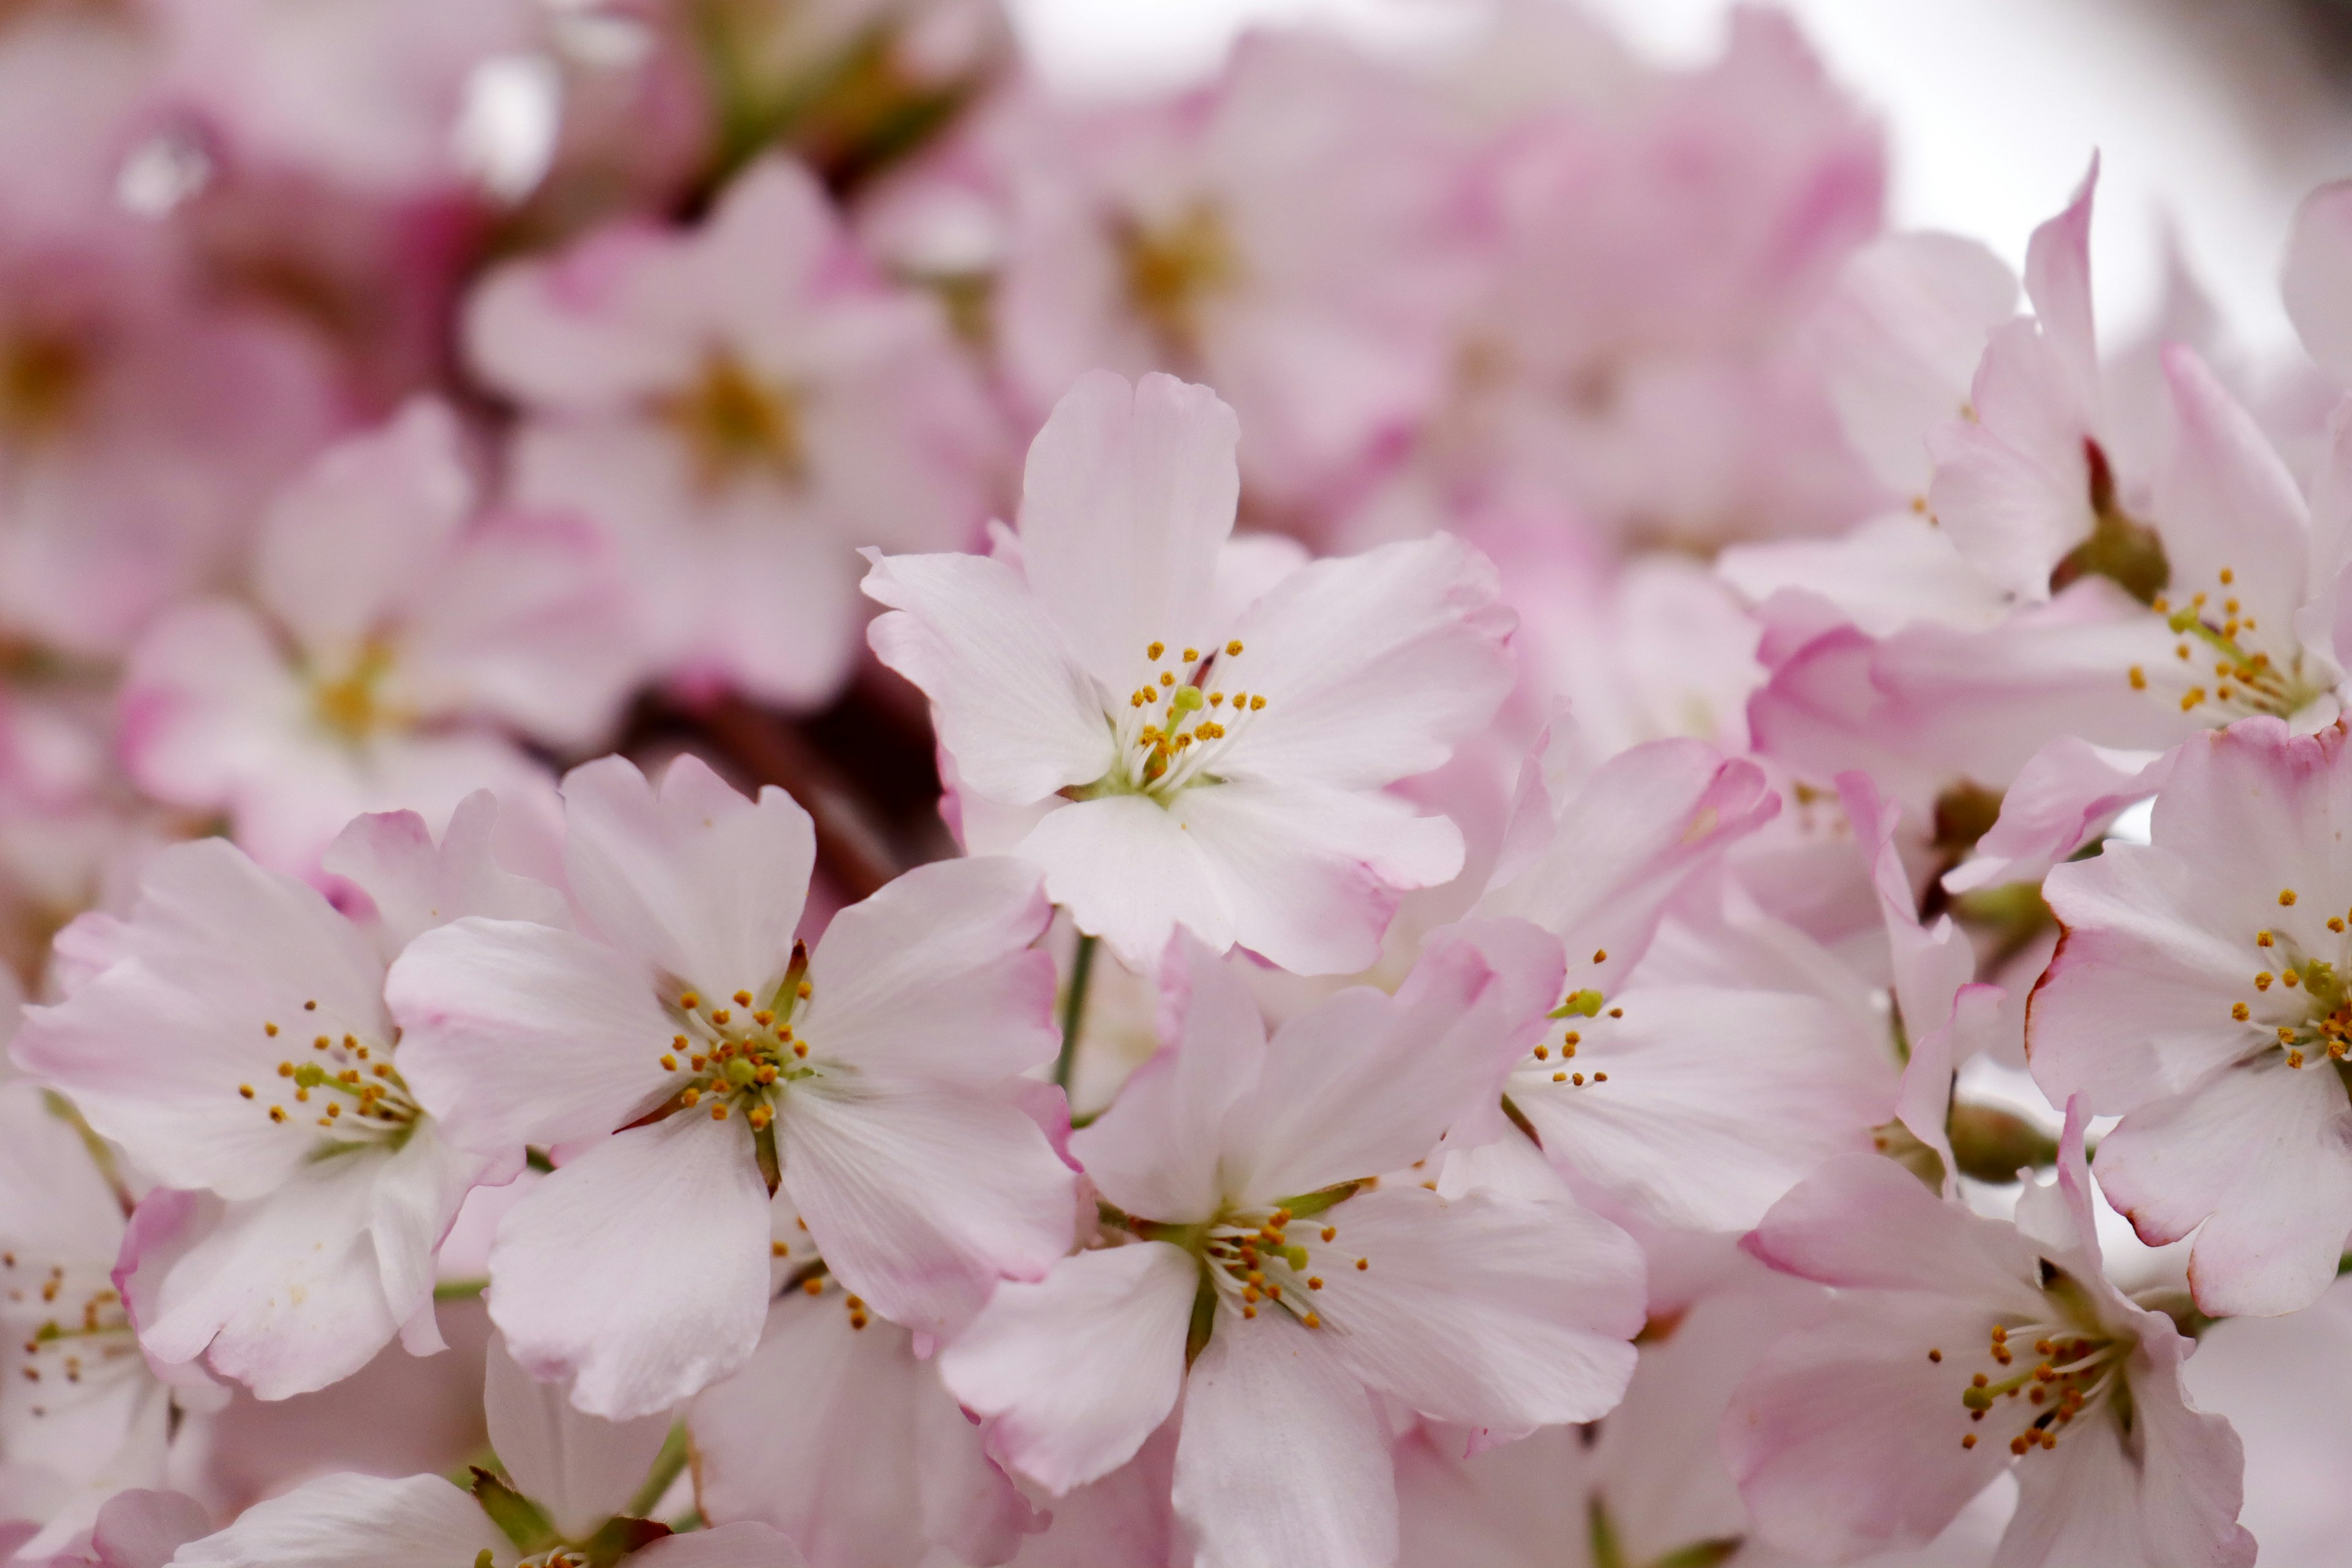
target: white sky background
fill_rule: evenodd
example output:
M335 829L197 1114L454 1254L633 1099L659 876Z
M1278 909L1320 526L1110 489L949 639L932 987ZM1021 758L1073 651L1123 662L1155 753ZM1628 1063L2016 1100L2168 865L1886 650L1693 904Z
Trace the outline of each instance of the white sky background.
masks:
M2163 227L2169 219L2192 268L2242 340L2256 349L2281 350L2293 341L2274 292L2277 262L2296 200L2315 183L2352 174L2352 89L2325 80L2287 16L2262 0L1787 0L1836 76L1888 123L1894 157L1893 220L1900 226L1940 226L1979 237L2016 264L2032 225L2059 210L2096 147L2104 155L2094 270L2103 317L2120 331L2153 310L2162 279ZM1254 21L1316 22L1346 28L1395 48L1426 47L1467 0L1010 0L1024 40L1047 78L1070 89L1102 94L1175 85L1213 73L1232 37ZM1650 58L1676 64L1705 60L1719 47L1728 0L1583 0Z

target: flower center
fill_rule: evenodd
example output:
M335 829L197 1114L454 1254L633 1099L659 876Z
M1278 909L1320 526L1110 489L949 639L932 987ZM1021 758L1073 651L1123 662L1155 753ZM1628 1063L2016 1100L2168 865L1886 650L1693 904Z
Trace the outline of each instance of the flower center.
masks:
M1559 1041L1539 1041L1514 1070L1509 1090L1523 1093L1576 1092L1609 1082L1606 1070L1587 1071L1572 1064L1584 1042L1584 1034L1603 1013L1606 996L1599 989L1586 988L1572 992L1547 1016L1570 1023ZM1622 1006L1606 1006L1608 1020L1622 1019L1624 1013ZM1592 953L1591 962L1597 965L1608 961L1604 948Z
M1171 221L1153 226L1130 219L1115 220L1111 232L1129 304L1172 356L1189 362L1198 357L1202 310L1212 296L1238 283L1243 269L1227 226L1214 205L1197 201Z
M1222 783L1213 767L1234 734L1268 705L1263 693L1210 688L1210 681L1244 655L1244 644L1234 639L1203 656L1197 648L1185 647L1178 663L1170 664L1167 645L1155 639L1144 651L1154 671L1153 679L1131 692L1124 708L1113 710L1108 716L1118 741L1119 754L1111 774L1073 795L1084 799L1109 794L1146 794L1164 804L1189 784Z
M1974 1359L1981 1368L1970 1373L1958 1396L1972 1428L1991 1419L1995 1436L2006 1429L2009 1448L2015 1457L2055 1447L2059 1433L2078 1417L2117 1396L2123 1384L2122 1365L2134 1344L2099 1329L2084 1329L2066 1313L2059 1322L1994 1323L1981 1356L1955 1358L1963 1364ZM1978 1430L1964 1431L1960 1447L1971 1449L1980 1441ZM1945 1352L1937 1347L1927 1352L1930 1362L1946 1363Z
M69 421L82 399L90 375L88 356L82 346L68 336L31 334L0 342L0 431L28 439L52 434Z
M2346 972L2347 916L2328 916L2323 923L2335 942L2309 942L2284 928L2258 929L2253 941L2260 967L2252 977L2253 994L2232 1003L2230 1016L2253 1032L2250 1059L2259 1060L2276 1050L2291 1068L2300 1069L2326 1058L2352 1087L2352 988ZM2300 897L2294 889L2282 889L2277 898L2282 910L2295 908ZM2315 955L2314 946L2333 946L2334 960Z
M2163 595L2155 595L2150 605L2176 636L2175 657L2180 668L2157 682L2169 691L2179 686L2179 707L2221 725L2260 713L2288 719L2327 693L2327 689L2306 679L2301 645L2281 629L2265 630L2234 594L2235 572L2225 566L2218 572L2216 592L2198 591L2178 608ZM2134 690L2147 690L2153 679L2144 667L2133 666L2128 677ZM2210 685L2206 684L2202 668L2210 660Z
M678 1076L674 1094L659 1114L707 1106L710 1119L725 1121L732 1111L740 1111L755 1133L767 1134L782 1086L818 1075L818 1068L809 1063L809 1043L798 1037L792 1020L812 995L805 945L797 942L787 972L762 1005L749 990L738 990L725 1002L715 1002L695 990L682 990L667 1005L681 1027L658 1056L664 1072Z
M383 729L408 724L414 716L386 700L383 688L394 663L392 649L379 639L372 638L363 645L347 669L338 677L315 676L311 682L313 714L319 723L341 742L357 747Z
M761 474L796 487L806 478L798 396L791 389L761 379L724 349L708 354L699 376L692 384L658 403L656 412L689 447L702 486L713 490L736 479Z
M330 1135L322 1152L366 1143L404 1143L423 1115L393 1061L394 1042L364 1039L355 1032L320 1032L311 1035L310 1055L280 1060L275 1083L266 1090L250 1083L239 1085L239 1096L250 1101L267 1101L267 1115L277 1124L305 1117ZM268 1037L280 1037L280 1026L270 1020L262 1026ZM316 1000L304 1003L305 1013L316 1013Z
M25 1408L34 1418L47 1416L52 1400L70 1398L74 1390L143 1366L130 1321L104 1265L88 1266L52 1262L43 1266L11 1250L0 1250L0 1319L17 1340L17 1382L29 1386Z

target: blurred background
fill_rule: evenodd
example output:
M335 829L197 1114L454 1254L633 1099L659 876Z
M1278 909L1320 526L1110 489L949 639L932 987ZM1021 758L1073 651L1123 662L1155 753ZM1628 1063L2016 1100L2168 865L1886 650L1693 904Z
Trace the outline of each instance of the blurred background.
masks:
M2095 260L2103 311L2118 322L2147 318L2161 299L2173 245L2249 349L2273 351L2293 341L2275 290L2278 258L2296 201L2315 184L2352 173L2352 7L2338 0L1787 0L1842 83L1883 115L1893 144L1892 224L1948 229L1982 239L2015 265L2032 226L2062 206L2095 149L2105 160ZM1242 29L1275 21L1326 26L1407 56L1443 47L1463 36L1478 8L1457 0L1011 0L1016 28L1042 73L1066 91L1118 95L1207 78ZM1583 0L1583 7L1658 63L1696 65L1718 53L1731 0Z

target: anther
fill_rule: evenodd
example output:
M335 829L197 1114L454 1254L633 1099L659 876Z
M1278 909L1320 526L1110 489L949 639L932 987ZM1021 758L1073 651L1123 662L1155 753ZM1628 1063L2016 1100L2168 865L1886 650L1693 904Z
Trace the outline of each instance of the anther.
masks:
M2283 889L2279 893L2277 900L2281 907L2292 907L2297 900L2297 894L2294 889Z
M242 1098L249 1100L255 1098L255 1090L250 1084L240 1084L239 1092Z
M1369 1271L1369 1259L1365 1258L1359 1258L1355 1262L1355 1268L1360 1271Z
M1158 678L1159 685L1164 688L1172 687L1175 683L1173 674L1163 670Z
M1336 1237L1337 1232L1336 1226L1328 1226L1322 1228L1320 1235L1321 1239L1327 1243L1333 1241Z
M265 1022L265 1032L268 1037L274 1037L278 1034L278 1026L273 1022Z
M2131 666L2128 672L2130 685L2134 690L2146 690L2147 683L2144 668L2139 665Z
M752 999L749 992L740 990L733 994L732 999L737 1005L749 1007Z
M805 1294L814 1297L820 1295L824 1289L824 1280L818 1277L813 1277L803 1282L802 1288Z
M2250 1010L2247 1004L2241 1001L2232 1005L2231 1011L2231 1017L2237 1021L2247 1021L2250 1016Z
M1927 1359L1932 1363L1941 1363L1942 1352L1939 1349L1930 1349L1927 1354Z
M1149 645L1146 651L1148 658L1156 661L1163 657L1165 650L1165 645L1158 641L1154 641Z
M1607 950L1603 949L1596 949L1592 955L1591 962L1596 965L1604 963L1608 958Z
M1200 657L1197 648L1187 647L1182 653L1182 661L1188 665L1197 662Z
M698 994L690 990L682 994L679 999L679 1005L686 1010L692 1011L698 1009L700 1005L700 999Z
M316 1011L318 1005L315 999L305 1000L303 1006L305 1011Z

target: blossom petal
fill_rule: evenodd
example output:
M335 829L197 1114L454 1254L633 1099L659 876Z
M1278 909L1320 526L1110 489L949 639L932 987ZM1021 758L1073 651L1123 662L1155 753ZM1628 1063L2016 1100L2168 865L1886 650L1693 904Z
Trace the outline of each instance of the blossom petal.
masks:
M587 1413L619 1421L664 1411L742 1364L757 1344L770 1285L769 1199L752 1154L750 1131L740 1118L718 1124L697 1113L684 1112L598 1142L527 1193L505 1215L490 1253L489 1310L517 1363L534 1378L572 1381L572 1402Z
M1060 400L1029 449L1019 525L1024 574L1039 601L1083 666L1109 692L1124 692L1150 678L1146 645L1158 640L1172 650L1206 642L1219 551L1232 532L1238 497L1236 416L1210 389L1159 374L1146 374L1132 385L1112 372L1096 371L1081 376Z
M955 554L882 556L869 549L864 592L891 610L870 624L867 637L877 658L930 697L942 746L954 757L960 781L992 800L1012 805L1044 799L1061 788L1089 784L1108 774L1117 758L1117 742L1103 711L1104 696L1013 568L991 558Z
M1431 946L1393 997L1369 987L1351 987L1289 1020L1273 1035L1258 1080L1226 1116L1222 1163L1230 1194L1270 1203L1400 1169L1429 1155L1448 1127L1493 1103L1507 1064L1494 1046L1512 1033L1502 1014L1509 991L1475 942L1458 935Z
M1223 952L1234 942L1234 921L1222 888L1201 847L1176 816L1144 795L1112 795L1061 806L1045 815L1013 851L1043 868L1047 897L1068 911L1080 931L1102 938L1129 969L1148 970L1158 961L1180 924L1214 952Z
M1388 1427L1367 1392L1317 1332L1297 1325L1286 1315L1263 1314L1255 1321L1221 1321L1191 1373L1171 1494L1175 1509L1197 1542L1200 1561L1215 1568L1390 1568L1397 1552L1397 1508Z
M385 979L384 998L404 1030L396 1059L413 1091L451 1140L487 1153L503 1154L529 1142L556 1146L612 1131L649 1110L670 1092L659 1058L674 1035L672 1024L657 1005L647 977L608 950L575 933L532 922L471 917L429 931L411 943Z
M1184 1382L1187 1332L1196 1292L1203 1287L1198 1265L1182 1249L1162 1242L1145 1243L1079 1253L1060 1262L1042 1281L1002 1284L981 1314L940 1355L940 1375L963 1405L986 1418L989 1452L1058 1495L1108 1474L1129 1461L1174 1406Z
M814 862L814 826L808 813L781 789L764 788L756 802L744 798L695 755L685 752L667 765L657 791L629 761L614 755L574 768L565 780L567 871L573 894L588 925L606 942L677 980L724 996L741 987L764 993L788 964Z
M261 1398L278 1399L323 1387L353 1374L394 1336L409 1311L394 1312L387 1301L371 1230L376 1186L387 1160L380 1152L359 1149L310 1165L267 1196L226 1205L213 1226L171 1262L141 1326L142 1345L162 1362L188 1363L204 1354L215 1373L249 1384Z
M1218 651L1207 686L1265 695L1267 707L1234 721L1232 740L1219 753L1219 770L1233 777L1315 781L1342 789L1372 789L1444 764L1457 741L1485 726L1510 685L1511 667L1504 645L1516 617L1500 602L1496 570L1483 555L1454 538L1440 536L1385 546L1360 555L1316 562L1285 577L1233 626L1243 652Z
M742 1521L666 1536L632 1553L638 1568L805 1568L805 1560L794 1544L762 1523Z
M1643 1326L1645 1268L1640 1247L1619 1227L1563 1197L1543 1202L1474 1190L1451 1199L1415 1186L1391 1186L1349 1199L1325 1215L1339 1233L1338 1250L1367 1259L1369 1271L1337 1267L1313 1300L1333 1331L1332 1353L1367 1383L1435 1419L1516 1433L1536 1426L1597 1420L1619 1402L1636 1365L1632 1339Z
M583 1414L572 1405L560 1384L533 1380L517 1365L495 1335L488 1352L483 1399L488 1432L493 1450L518 1490L536 1503L565 1539L584 1540L609 1518L624 1514L669 1434L670 1423L665 1413L618 1423Z
M2200 1309L2215 1315L2273 1315L2306 1307L2332 1283L2352 1225L2352 1109L2339 1078L2325 1063L2298 1071L2273 1056L2221 1073L2188 1095L2148 1102L2132 1112L2100 1143L2096 1166L2101 1187L2151 1246L2176 1240L2196 1230L2189 1278Z
M982 1436L940 1385L936 1365L916 1360L908 1331L877 1320L856 1328L838 1291L814 1299L792 1289L772 1305L761 1347L741 1371L698 1394L689 1413L701 1507L714 1521L758 1521L785 1534L820 1568L863 1568L869 1563L918 1562L933 1542L960 1533L959 1507L1032 1524L1028 1505L982 1452ZM967 1561L1003 1560L984 1551ZM952 1426L933 1429L940 1415Z
M381 997L383 965L366 937L311 888L263 868L225 841L213 837L163 849L149 863L131 923L116 935L118 961L54 1006L30 1008L12 1048L20 1067L70 1094L98 1131L137 1151L142 1165L168 1185L210 1188L233 1200L258 1195L295 1175L310 1159L317 1132L298 1117L276 1123L238 1086L275 1084L279 1064L310 1037L352 1034L382 1045L392 1037Z
M1872 1151L1872 1131L1893 1114L1896 1075L1889 1054L1849 1014L1819 997L1795 993L1639 986L1618 996L1623 1018L1571 1019L1580 1038L1573 1059L1525 1065L1512 1079L1512 1101L1533 1124L1551 1158L1662 1223L1691 1229L1744 1231L1827 1157ZM1570 1070L1582 1083L1552 1081Z
M1034 1124L1011 1100L950 1082L929 1085L894 1079L822 1077L795 1084L782 1100L777 1124L784 1184L833 1274L887 1318L919 1331L946 1335L970 1319L1002 1276L1037 1279L1068 1249L1073 1235L1075 1178Z
M341 1473L308 1482L289 1492L251 1505L226 1530L182 1546L172 1561L182 1568L412 1568L420 1563L470 1563L486 1550L502 1566L514 1561L514 1548L471 1497L436 1475L395 1479Z
M1181 1020L1177 1041L1159 1050L1129 1077L1107 1112L1070 1136L1070 1148L1101 1194L1134 1216L1165 1222L1195 1223L1211 1219L1224 1196L1220 1181L1223 1122L1230 1107L1255 1089L1265 1063L1265 1034L1263 1014L1233 960L1220 959L1189 938L1180 938L1181 950L1166 965L1163 981Z
M1009 858L977 858L940 862L912 869L866 899L836 913L810 958L811 999L801 1033L823 1055L854 1063L861 1071L983 1083L1015 1075L1053 1058L1059 1042L1052 1014L1055 984L1052 958L1032 945L1051 917L1034 867Z

